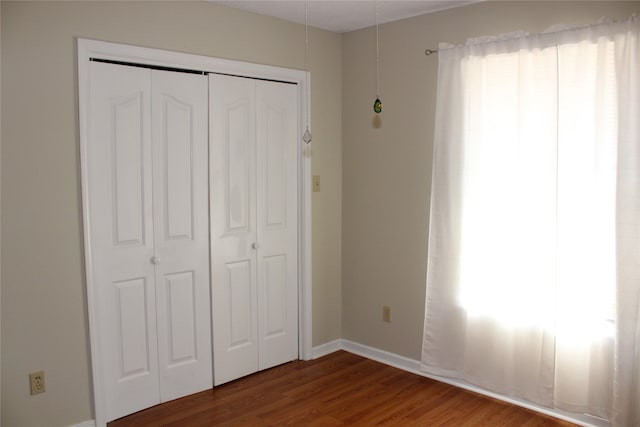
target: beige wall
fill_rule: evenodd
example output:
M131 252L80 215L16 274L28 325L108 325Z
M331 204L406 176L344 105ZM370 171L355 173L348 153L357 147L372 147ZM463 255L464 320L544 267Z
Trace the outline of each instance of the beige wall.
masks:
M437 48L439 42L463 43L468 37L497 34L522 29L539 33L554 24L591 24L601 17L625 18L640 10L640 2L562 2L558 1L512 2L501 1L475 4L384 25L379 30L381 62L380 93L384 109L376 129L372 107L375 96L375 37L372 28L345 34L343 38L343 207L342 215L343 237L343 300L342 337L414 359L420 359L424 311L427 231L430 193L432 138L434 129L435 93L437 78L437 56L426 57L423 50ZM391 305L392 323L382 323L382 305Z
M2 426L65 426L92 418L90 368L83 264L79 174L75 37L83 37L300 69L304 66L302 26L200 2L1 2L1 184L2 224L1 318ZM435 48L440 41L461 43L468 37L524 29L537 32L557 23L590 23L602 16L622 18L640 9L640 2L490 2L454 9L381 26L381 94L385 110L376 123L372 108L375 92L373 31L369 29L341 35L311 29L311 45L313 148L312 173L322 177L322 192L313 194L313 346L341 337L416 359L420 356L423 312L427 228L437 57L424 57L424 48ZM29 397L27 374L40 368L46 371L47 393ZM391 304L393 321L389 324L381 323L381 306Z
M304 68L304 28L299 25L202 2L12 2L2 0L1 5L2 83L2 163L1 167L2 225L2 301L1 314L2 423L3 427L65 426L92 419L90 367L82 243L77 107L76 38L81 37L300 69ZM313 147L312 171L322 176L322 192L313 194L313 344L317 345L340 337L341 277L341 35L312 29L310 33L311 48ZM47 392L31 397L28 386L28 372L45 369Z
M1 63L2 53L1 30L0 32L0 82L1 80L1 71L2 67ZM0 389L0 423L1 425L2 413L1 386ZM2 136L2 132L1 119L0 121L0 148L1 146ZM1 263L1 232L0 234L0 265ZM0 25L2 21L2 16L1 12L2 8L0 6ZM1 365L1 340L0 338L0 367ZM1 184L0 186L0 207L1 205ZM2 117L1 110L1 101L0 104L0 118ZM0 384L2 384L1 375L1 368L0 371ZM1 92L2 94L1 87L1 83L0 86L0 100L1 98ZM0 316L0 332L1 330L1 314ZM0 156L0 166L1 164L1 154ZM1 175L1 165L0 167L0 177ZM1 285L0 287L0 297L1 295ZM1 306L1 297L0 299L0 308ZM1 214L0 216L0 224L1 222ZM0 272L0 278L1 276L1 270ZM1 206L0 211L1 213Z

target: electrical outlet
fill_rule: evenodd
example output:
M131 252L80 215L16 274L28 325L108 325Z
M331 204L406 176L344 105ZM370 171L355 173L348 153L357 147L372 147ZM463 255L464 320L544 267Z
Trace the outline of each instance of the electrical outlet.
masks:
M320 176L318 175L314 175L313 178L313 182L312 184L313 188L313 192L319 192L320 190Z
M33 395L45 392L45 382L44 371L34 372L29 374L31 395Z
M382 321L390 323L391 321L391 310L390 306L383 306L382 311Z

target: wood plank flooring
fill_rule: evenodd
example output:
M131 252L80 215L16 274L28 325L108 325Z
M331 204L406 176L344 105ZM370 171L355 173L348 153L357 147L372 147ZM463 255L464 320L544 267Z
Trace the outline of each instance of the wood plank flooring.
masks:
M393 426L473 426L502 427L524 426L529 427L567 427L573 424L400 370L347 352L339 351L313 361L296 361L234 381L216 388L163 404L111 422L108 427L134 427L156 426L179 427L240 426Z

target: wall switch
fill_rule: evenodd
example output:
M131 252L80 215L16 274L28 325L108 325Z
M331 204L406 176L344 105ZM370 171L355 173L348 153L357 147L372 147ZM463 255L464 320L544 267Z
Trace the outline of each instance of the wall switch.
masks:
M382 321L390 323L391 321L391 311L390 306L383 306L382 315Z
M44 371L39 371L29 374L30 382L30 387L31 395L33 395L45 392L45 382Z
M320 190L320 176L318 175L314 175L313 177L313 181L312 185L313 189L313 192L319 192Z

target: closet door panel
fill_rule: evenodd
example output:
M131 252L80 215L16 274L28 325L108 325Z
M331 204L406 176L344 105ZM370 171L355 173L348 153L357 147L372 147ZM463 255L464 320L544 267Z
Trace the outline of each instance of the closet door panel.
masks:
M183 73L152 70L152 96L154 200L154 216L155 264L158 307L158 348L161 400L165 401L204 390L212 387L211 335L209 261L208 192L208 82L206 76Z
M286 275L287 265L287 259L286 255L277 255L262 258L262 269L264 270L263 281L263 296L265 303L264 321L261 329L263 340L276 339L287 333L287 315L289 310L287 306L286 291L287 279Z
M210 195L212 276L213 300L214 384L218 385L256 371L258 367L258 347L257 286L255 260L256 255L255 192L255 92L253 80L229 76L209 75L210 127Z
M142 374L148 374L150 367L148 342L149 336L149 331L147 327L147 312L146 305L148 284L144 278L135 278L114 283L116 290L116 307L119 336L117 338L118 352L121 356L121 369L118 376L118 380L126 380Z
M258 302L260 355L259 368L264 369L296 359L298 355L298 237L297 208L298 204L297 165L298 152L297 91L296 85L274 82L256 81L256 93L257 199L257 233L260 244L257 261L259 290Z
M255 318L253 311L255 307L252 295L252 271L254 267L252 260L241 260L237 262L231 262L226 264L228 279L226 293L223 295L229 299L222 302L232 309L229 314L230 320L226 325L220 325L226 327L229 338L227 351L233 351L240 350L244 347L252 347L255 340L255 328L253 325Z
M92 303L98 336L96 340L106 397L105 405L107 417L111 420L159 403L159 391L156 325L156 298L153 266L150 262L154 245L152 205L151 130L151 75L149 70L94 62L90 63L90 110L89 137L91 142L87 148L87 168L89 191L88 229L91 251L87 256L91 258L94 299Z
M115 100L111 100L112 127L111 131L113 136L110 146L112 171L118 171L113 178L113 206L114 212L113 219L114 243L121 246L128 245L142 245L145 239L144 185L144 168L142 156L145 150L143 136L144 130L143 91Z
M163 283L167 297L167 309L166 313L167 331L167 366L172 367L182 364L195 362L198 358L197 331L195 318L197 314L195 302L197 293L193 271L165 274Z

